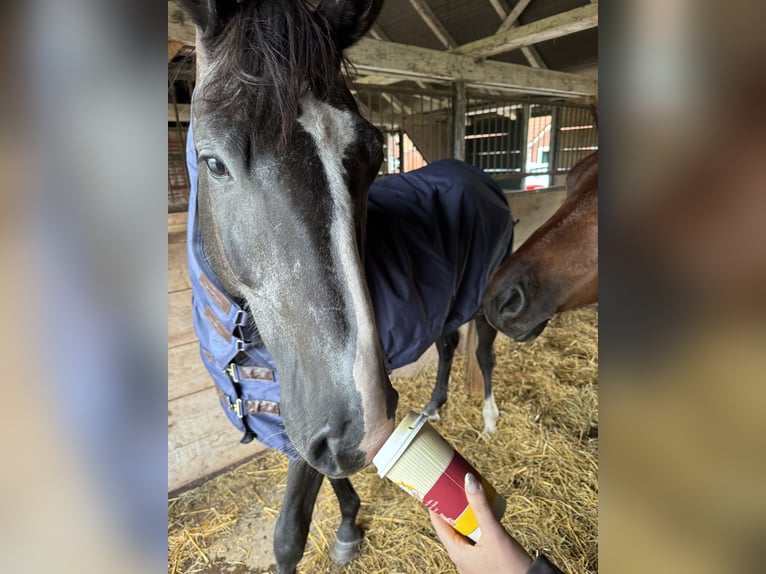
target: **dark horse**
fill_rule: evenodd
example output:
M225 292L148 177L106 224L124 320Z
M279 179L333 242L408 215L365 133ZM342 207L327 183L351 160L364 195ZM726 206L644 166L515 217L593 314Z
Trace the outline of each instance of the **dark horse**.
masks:
M346 477L366 467L393 430L397 396L389 380L365 270L368 192L382 161L382 135L362 117L342 77L343 51L366 33L380 11L382 0L323 0L314 11L302 0L180 1L197 26L197 85L193 106L194 138L199 164L197 212L207 260L226 291L244 301L279 372L283 424L299 458L290 462L284 499L275 534L275 554L279 572L293 572L303 553L315 500L324 475L328 476L339 500L342 518L330 556L343 564L355 555L362 535L355 522L360 500ZM457 341L453 332L440 338L440 354L450 359ZM485 321L483 330L490 354L495 331ZM483 363L491 368L491 354Z
M504 334L519 341L531 340L540 334L554 314L593 303L598 300L598 151L582 160L572 168L567 177L567 197L558 210L525 241L522 246L503 262L493 276L483 300L483 307L489 322Z

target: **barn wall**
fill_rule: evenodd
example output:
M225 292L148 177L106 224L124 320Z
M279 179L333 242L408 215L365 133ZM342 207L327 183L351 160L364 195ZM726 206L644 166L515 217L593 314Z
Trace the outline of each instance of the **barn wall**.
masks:
M247 445L240 444L241 434L231 425L221 409L212 380L201 362L198 343L192 324L191 285L188 276L185 251L186 213L170 213L168 220L168 491L173 492L264 451L266 447L254 441Z
M519 223L514 227L514 250L518 248L529 236L536 229L550 217L558 208L566 197L566 190L548 191L517 193L506 194L514 220L518 219Z

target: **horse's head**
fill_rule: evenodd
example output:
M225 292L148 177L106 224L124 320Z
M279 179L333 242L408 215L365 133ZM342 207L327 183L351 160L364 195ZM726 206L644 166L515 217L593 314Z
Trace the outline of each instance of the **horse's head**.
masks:
M567 178L568 195L560 208L539 228L496 271L484 296L483 305L488 320L501 332L519 341L531 340L540 334L553 314L596 302L598 295L598 153L586 157L572 169Z
M314 11L302 0L181 1L197 25L197 82L193 107L194 134L199 163L198 202L199 222L209 263L228 290L245 301L276 364L281 386L281 408L286 430L299 455L324 474L340 477L364 468L392 431L397 398L386 373L363 266L367 193L382 161L382 135L361 116L341 74L342 52L371 28L383 0L323 0Z

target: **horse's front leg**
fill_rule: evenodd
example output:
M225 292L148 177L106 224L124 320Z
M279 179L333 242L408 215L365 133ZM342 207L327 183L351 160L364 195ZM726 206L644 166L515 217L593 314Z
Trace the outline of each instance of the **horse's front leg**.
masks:
M492 374L496 361L493 345L498 331L487 321L482 312L475 317L478 341L476 353L477 359L484 381L484 403L482 412L484 421L484 433L495 433L499 411L495 402L492 385Z
M329 554L334 563L340 566L346 565L358 555L360 544L362 540L362 532L355 522L360 506L360 500L349 479L329 479L337 496L342 516L340 525L336 533L336 537Z
M303 555L316 498L324 476L314 469L301 459L289 463L286 488L274 535L274 552L277 564L277 574L294 574L298 563Z
M448 394L448 383L453 360L456 348L459 342L459 331L455 332L441 337L436 341L436 345L438 354L438 366L436 383L430 401L423 412L428 416L431 421L439 421L439 408L445 404Z

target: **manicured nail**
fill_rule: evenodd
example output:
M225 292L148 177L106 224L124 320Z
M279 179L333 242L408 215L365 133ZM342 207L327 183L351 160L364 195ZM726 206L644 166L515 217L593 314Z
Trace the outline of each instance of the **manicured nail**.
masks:
M478 481L475 476L471 473L466 473L465 478L465 483L466 491L471 494L475 494L479 492L480 485Z

